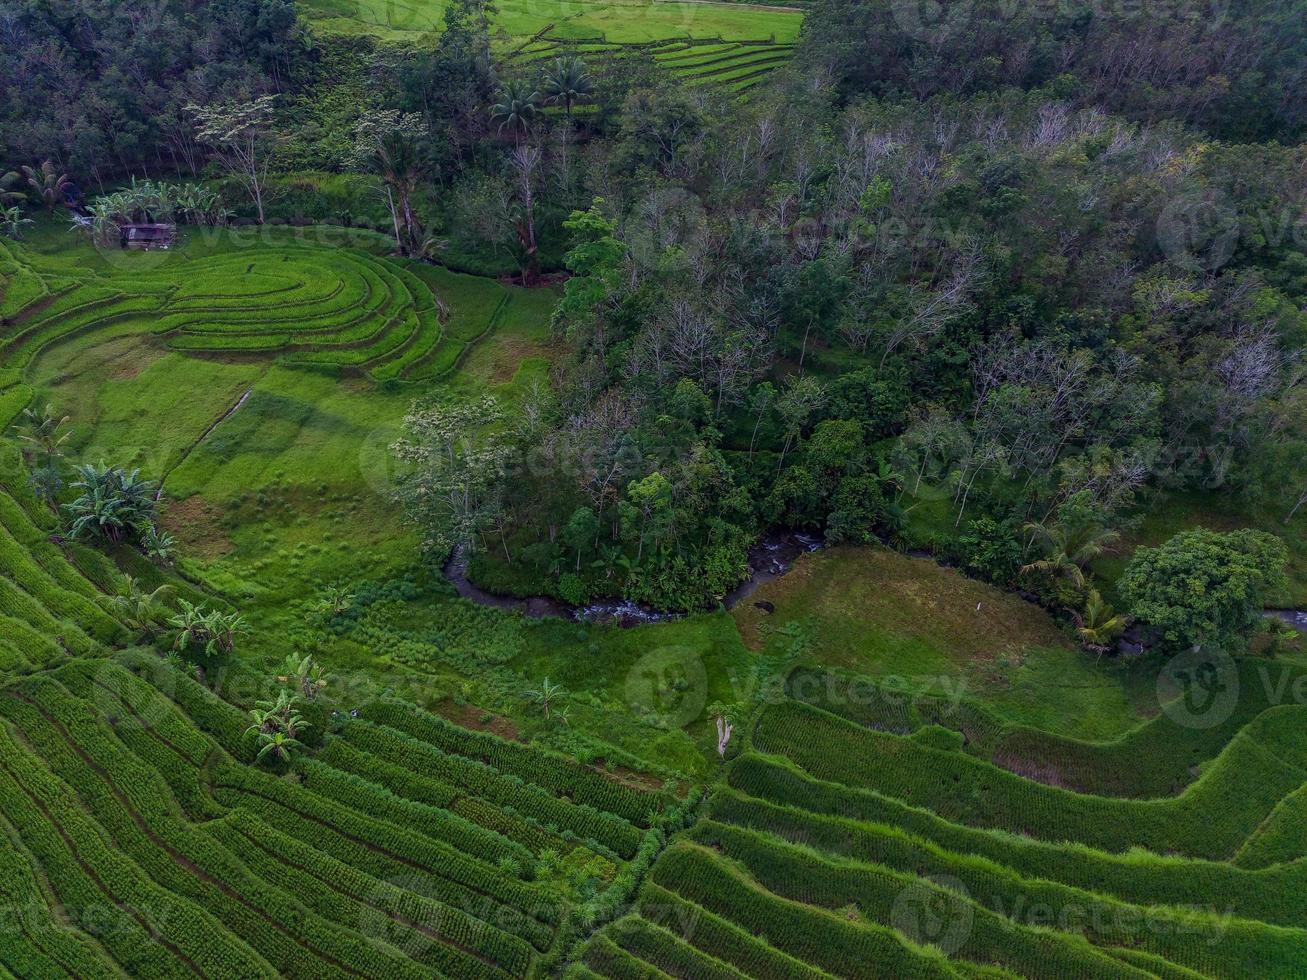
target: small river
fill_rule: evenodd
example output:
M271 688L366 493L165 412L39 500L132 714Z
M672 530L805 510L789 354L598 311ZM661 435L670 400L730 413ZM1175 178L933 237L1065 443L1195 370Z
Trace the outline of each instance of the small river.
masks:
M550 596L512 597L489 592L468 579L466 554L457 554L448 561L442 571L460 596L480 605L520 612L533 619L551 616L586 621L615 622L625 627L680 618L682 614L662 611L627 600L611 599L575 606ZM824 541L821 536L789 530L774 530L764 535L750 551L748 556L749 576L725 596L724 605L729 609L748 597L762 584L784 575L800 555L816 551L823 547Z
M532 618L555 617L594 622L615 622L623 627L679 619L683 614L657 610L628 600L610 599L576 606L550 596L512 597L489 592L470 581L467 575L467 557L460 554L451 558L441 570L460 596L480 605L518 612ZM748 558L749 576L724 597L724 606L729 609L746 599L762 584L784 575L801 555L818 551L824 546L824 539L819 535L785 529L777 529L766 533L750 551ZM1307 633L1307 609L1266 609L1265 614ZM934 560L930 552L909 552L910 556ZM1124 652L1140 652L1128 646Z

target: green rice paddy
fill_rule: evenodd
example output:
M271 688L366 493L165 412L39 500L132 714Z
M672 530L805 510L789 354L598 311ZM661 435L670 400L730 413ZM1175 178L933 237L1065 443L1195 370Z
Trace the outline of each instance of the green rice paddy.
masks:
M546 3L528 3L521 0L497 2L493 26L509 37L527 39L546 32L563 40L600 39L617 44L640 44L674 38L772 38L779 41L794 41L802 18L801 5L757 5L728 2L698 2L694 0L550 0ZM390 39L412 39L441 27L445 3L420 0L303 0L300 6L309 21L327 30L349 33L367 33Z

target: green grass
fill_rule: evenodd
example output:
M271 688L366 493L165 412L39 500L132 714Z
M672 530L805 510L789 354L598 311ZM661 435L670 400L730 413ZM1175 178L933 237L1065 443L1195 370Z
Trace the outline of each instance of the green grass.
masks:
M647 0L618 0L535 3L513 0L497 3L494 26L514 38L529 38L550 27L550 35L564 39L601 39L615 43L641 43L681 37L795 40L802 18L801 10L780 10L735 3L651 2ZM301 9L312 23L330 31L373 34L388 39L417 39L421 34L440 29L445 3L416 0L302 0Z
M799 657L862 675L894 677L900 685L946 697L981 698L1000 720L1032 726L1078 738L1109 739L1139 724L1141 710L1150 706L1156 679L1143 668L1103 666L1077 649L1043 609L925 559L910 558L882 548L836 548L802 558L788 575L764 584L732 613L748 646L773 655ZM763 612L758 602L771 602L775 612Z

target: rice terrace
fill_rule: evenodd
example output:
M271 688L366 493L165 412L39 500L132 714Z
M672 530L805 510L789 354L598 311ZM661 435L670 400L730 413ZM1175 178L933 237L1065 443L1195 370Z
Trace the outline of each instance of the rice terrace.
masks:
M284 0L36 5L0 0L0 930L0 978L617 978L621 980L947 978L1300 978L1307 975L1307 119L1303 10L1279 0L1196 18L1182 9L812 0L776 4L666 0Z

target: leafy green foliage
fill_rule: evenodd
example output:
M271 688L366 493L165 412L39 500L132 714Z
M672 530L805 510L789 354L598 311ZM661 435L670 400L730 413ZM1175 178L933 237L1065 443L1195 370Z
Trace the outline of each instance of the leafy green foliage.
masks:
M154 527L157 486L140 478L138 469L127 472L116 466L86 463L76 467L76 478L69 486L81 493L64 507L69 516L69 535L113 545L141 538Z
M1251 531L1221 533L1199 530L1182 532L1158 548L1142 548L1134 555L1119 585L1135 616L1161 631L1167 643L1175 647L1208 645L1222 647L1241 641L1260 617L1267 594L1282 586L1287 552L1282 542L1267 533Z

